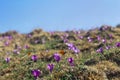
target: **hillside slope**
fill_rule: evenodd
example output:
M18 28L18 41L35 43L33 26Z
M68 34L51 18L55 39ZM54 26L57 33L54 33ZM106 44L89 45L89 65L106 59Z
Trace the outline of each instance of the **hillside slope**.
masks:
M80 30L76 31L75 30L69 31L60 32L60 31L49 32L45 32L41 29L37 29L27 34L21 34L15 31L11 31L4 33L0 34L0 80L35 80L33 79L41 80L120 80L120 29L119 24L117 27L113 27L105 25L98 28L87 31ZM38 75L35 76L32 71L37 69L38 70L40 70ZM49 65L53 63L53 66Z

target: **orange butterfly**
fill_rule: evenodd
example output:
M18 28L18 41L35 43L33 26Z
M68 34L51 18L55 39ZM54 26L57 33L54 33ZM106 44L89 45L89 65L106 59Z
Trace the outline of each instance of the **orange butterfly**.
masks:
M32 53L28 52L28 56L32 55L30 54Z
M59 53L59 54L64 55L66 52L64 50L60 50Z

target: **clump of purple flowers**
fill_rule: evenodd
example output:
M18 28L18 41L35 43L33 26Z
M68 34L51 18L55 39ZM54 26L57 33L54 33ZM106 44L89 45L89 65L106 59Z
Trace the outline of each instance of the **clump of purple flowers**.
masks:
M40 70L36 69L35 69L33 71L32 69L32 74L36 80L40 75L41 73Z
M104 25L98 30L103 31L110 29L109 28L109 26L108 25Z
M93 41L91 37L86 38L88 39L88 42L92 42Z
M37 59L37 55L32 55L31 60L32 58L32 61L36 62L38 58Z
M59 62L61 58L59 54L57 53L56 53L53 55L55 60L58 62Z
M52 64L48 64L47 67L48 71L49 69L51 73L54 67L54 65Z
M98 49L97 52L99 53L103 53L103 48L102 47Z
M68 49L72 50L76 53L79 53L80 51L74 44L70 43L66 43L68 47Z

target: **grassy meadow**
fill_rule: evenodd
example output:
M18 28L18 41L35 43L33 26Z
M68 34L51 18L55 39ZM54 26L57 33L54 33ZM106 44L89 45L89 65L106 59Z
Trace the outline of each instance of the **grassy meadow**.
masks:
M10 31L3 33L0 34L0 80L120 80L120 27L119 25L115 27L104 25L99 28L92 29L87 31L81 30L62 31L46 32L41 29L36 29L31 32L26 34L22 34L15 31Z

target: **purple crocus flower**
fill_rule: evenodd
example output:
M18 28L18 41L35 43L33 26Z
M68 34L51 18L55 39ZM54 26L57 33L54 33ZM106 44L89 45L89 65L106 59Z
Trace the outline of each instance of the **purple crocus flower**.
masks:
M65 44L66 43L68 42L68 39L65 39L63 40Z
M88 41L90 38L91 37L87 37Z
M109 34L109 38L112 39L113 37L113 35L111 34Z
M71 43L66 43L69 48L73 47L74 45Z
M64 34L64 38L67 38L69 35L70 34Z
M113 41L113 39L110 39L111 44Z
M71 57L67 59L69 60L68 61L71 66L74 66L73 60L74 61L72 57Z
M9 44L9 42L7 40L4 44L6 45L4 46L8 46Z
M15 49L14 51L13 49L13 53L16 54L20 54L20 52L19 51Z
M36 45L39 41L40 40L35 40L34 42Z
M79 36L79 39L83 39L83 36Z
M97 40L100 41L101 39L101 37L99 36L97 36Z
M106 48L108 51L111 47L112 46L106 46Z
M93 41L92 38L88 37L87 40L88 38L88 42L92 42Z
M105 43L106 43L106 39L102 39L102 42Z
M73 52L78 53L81 51L78 49L77 49Z
M48 64L47 67L48 71L49 69L51 73L54 67L54 65L52 64Z
M21 46L18 46L17 49L18 51L22 50Z
M99 53L103 53L103 48L102 47L98 49L97 52Z
M68 47L69 50L73 50L75 46L73 45L75 44L70 43L66 43Z
M35 62L36 62L38 58L37 57L36 55L32 55L31 59Z
M116 45L116 47L120 47L120 42L117 42Z
M75 53L79 53L80 51L78 48L74 47L72 47L72 49Z
M71 56L69 59L68 57L68 62L71 63L73 63L73 58Z
M27 37L30 38L33 36L31 34L27 34Z
M87 41L91 42L94 40L90 39Z
M35 69L33 71L32 69L32 74L36 80L40 75L41 73L40 70L36 69Z
M78 31L74 31L74 33L78 35L80 33Z
M10 59L8 56L6 59L5 57L5 60L8 64L10 60Z
M27 49L30 47L27 45L25 45L24 48Z
M11 40L12 40L12 36L8 36L8 39Z
M59 62L61 58L59 54L57 53L54 54L54 59L58 62Z

